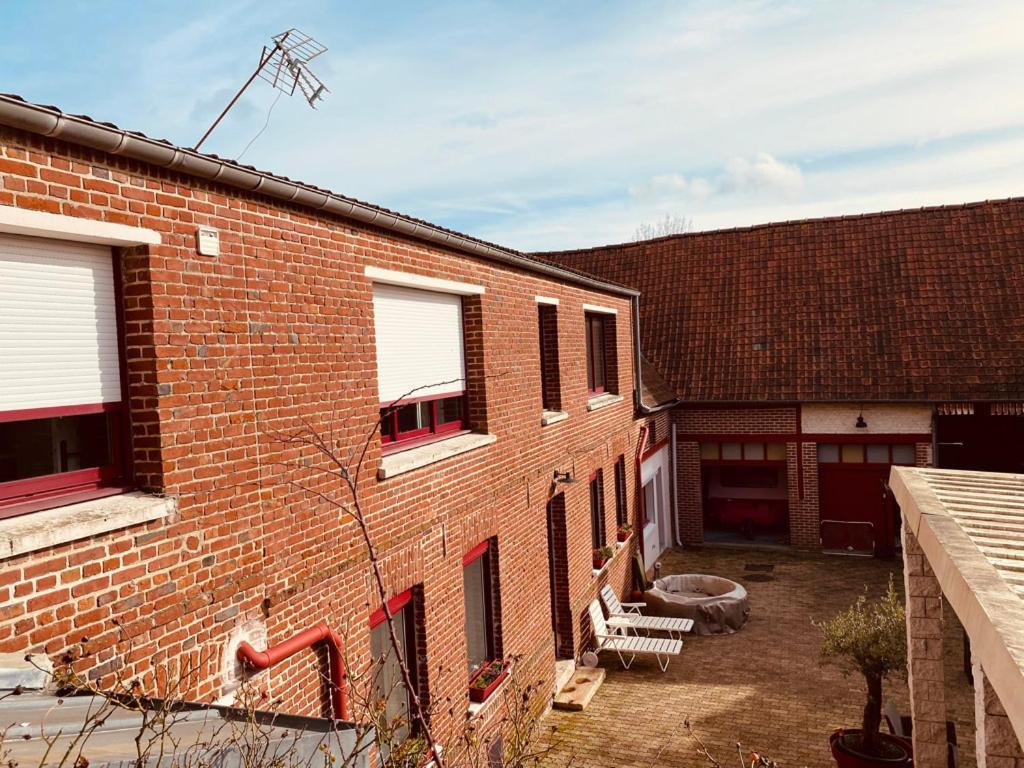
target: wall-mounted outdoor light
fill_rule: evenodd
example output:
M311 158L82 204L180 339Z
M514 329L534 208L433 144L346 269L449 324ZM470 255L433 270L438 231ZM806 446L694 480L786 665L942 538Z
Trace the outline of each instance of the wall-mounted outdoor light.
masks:
M559 472L556 468L553 473L553 482L557 484L571 484L576 482L571 470L564 472Z
M867 429L868 425L863 416L861 412L858 416L854 426L858 429Z

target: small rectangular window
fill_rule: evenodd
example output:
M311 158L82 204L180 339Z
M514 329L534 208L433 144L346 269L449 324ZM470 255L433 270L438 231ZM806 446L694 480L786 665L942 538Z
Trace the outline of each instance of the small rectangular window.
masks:
M864 446L861 444L843 444L841 447L841 459L843 463L864 463Z
M892 460L894 464L903 465L915 465L915 446L912 444L897 444L892 446Z
M838 444L818 444L818 459L819 463L838 463L840 456Z
M723 443L721 447L721 456L723 460L742 460L742 447L740 443Z
M463 557L463 580L468 673L470 678L489 661L494 661L498 653L495 623L494 598L497 585L492 581L491 542L487 539Z
M867 463L880 463L885 464L890 463L889 445L885 444L870 444L866 446L867 458Z
M616 514L616 520L618 525L628 525L629 521L627 505L627 486L624 456L620 456L616 461L614 467Z
M763 443L745 443L743 447L743 456L745 460L758 461L764 460L765 456L765 447Z
M703 460L719 460L719 444L715 443L700 443L700 458Z
M592 548L596 550L604 547L606 543L604 515L602 480L602 474L599 470L591 476L590 485L590 508L591 516Z
M561 411L559 348L558 342L557 311L556 305L540 304L538 309L542 404L543 409L549 411Z
M585 314L586 340L587 377L588 391L592 394L599 394L606 391L607 383L607 374L605 336L605 319L601 314Z
M786 445L783 443L769 443L766 447L766 456L768 460L777 461L783 461L787 459L786 450Z

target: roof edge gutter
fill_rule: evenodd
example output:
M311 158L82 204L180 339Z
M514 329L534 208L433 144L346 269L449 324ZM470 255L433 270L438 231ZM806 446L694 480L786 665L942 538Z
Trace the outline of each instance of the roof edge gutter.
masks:
M56 108L34 104L0 94L0 125L79 145L164 168L327 213L425 242L609 293L631 297L640 295L636 290L608 283L527 258L517 252L501 248L316 188L153 139L106 124L67 114Z

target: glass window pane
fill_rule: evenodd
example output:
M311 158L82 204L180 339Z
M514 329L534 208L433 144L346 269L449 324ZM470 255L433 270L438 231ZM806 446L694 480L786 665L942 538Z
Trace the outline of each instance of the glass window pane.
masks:
M386 622L382 622L371 629L371 653L376 663L373 682L375 702L383 702L383 710L376 713L386 726L386 732L392 734L391 743L397 743L405 739L410 734L409 721L410 704L408 692L404 685L397 656L391 643ZM393 615L396 636L402 654L408 664L408 650L406 646L406 617L408 605Z
M889 446L884 444L870 444L866 446L868 463L889 463Z
M446 398L437 401L436 411L437 425L460 421L462 420L462 406L463 398L459 396Z
M773 461L786 460L786 445L783 443L768 443L766 453L766 458Z
M743 447L743 453L744 459L756 461L764 460L765 456L765 449L763 443L745 443Z
M741 443L722 443L722 459L729 460L739 460L742 458Z
M0 482L5 482L104 466L112 463L110 444L110 415L103 413L0 423Z
M834 463L839 461L839 446L835 444L818 444L818 461L821 463Z
M892 445L893 459L893 463L898 464L911 465L915 465L915 446L911 444Z
M590 352L593 369L593 384L591 389L603 389L606 385L604 337L603 321L599 318L591 318L591 338L592 348Z
M706 460L717 460L719 457L719 445L716 443L700 443L700 458Z
M470 675L488 660L488 634L485 585L484 580L487 555L478 558L464 568L465 631L467 643L467 651L468 671Z
M404 433L429 428L430 422L430 402L422 402L403 406L399 408L397 415L398 419L398 429L399 433Z
M841 446L841 458L843 463L864 463L864 446L861 444L845 444Z

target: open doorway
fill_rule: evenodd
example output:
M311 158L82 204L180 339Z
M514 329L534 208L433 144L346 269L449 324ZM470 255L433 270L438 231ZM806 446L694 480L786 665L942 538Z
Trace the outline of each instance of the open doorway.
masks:
M710 543L740 543L784 546L789 544L789 511L785 445L780 443L737 443L705 443L701 445L701 463L704 540Z

